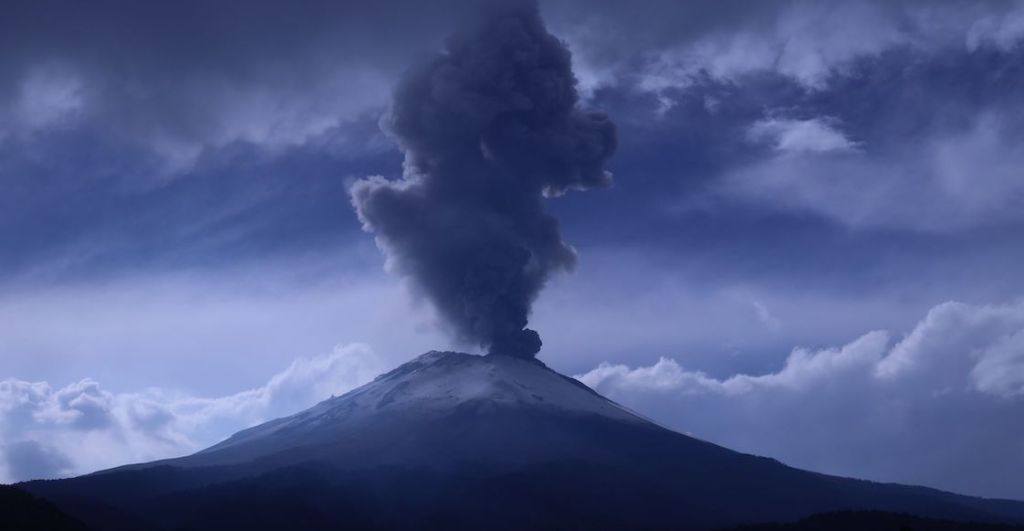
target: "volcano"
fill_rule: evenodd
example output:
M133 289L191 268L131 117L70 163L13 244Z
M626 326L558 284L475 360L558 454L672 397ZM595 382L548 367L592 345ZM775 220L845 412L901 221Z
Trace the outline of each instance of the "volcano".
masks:
M239 432L218 444L190 456L117 468L71 479L23 483L20 487L48 500L97 530L144 529L190 530L227 529L711 529L760 522L793 521L823 512L859 510L898 512L936 518L1003 523L1024 523L1024 503L967 497L931 489L842 478L795 469L771 459L743 454L669 430L531 359L431 351L342 396L333 397L305 411Z

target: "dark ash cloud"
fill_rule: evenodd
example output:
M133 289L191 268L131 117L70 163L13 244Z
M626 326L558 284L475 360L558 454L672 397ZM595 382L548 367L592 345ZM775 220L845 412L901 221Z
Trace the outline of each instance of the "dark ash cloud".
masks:
M615 128L606 115L577 109L578 95L569 52L562 42L548 32L533 4L518 3L503 7L473 29L453 36L445 52L428 64L409 73L396 88L392 110L383 122L405 153L405 176L396 182L374 177L357 182L352 189L353 202L366 230L374 232L395 271L412 279L416 287L432 302L460 339L478 344L495 353L531 358L542 346L537 332L525 328L532 303L552 272L572 269L577 258L573 248L562 240L557 220L544 211L544 199L570 191L608 187L612 176L603 168L616 146Z

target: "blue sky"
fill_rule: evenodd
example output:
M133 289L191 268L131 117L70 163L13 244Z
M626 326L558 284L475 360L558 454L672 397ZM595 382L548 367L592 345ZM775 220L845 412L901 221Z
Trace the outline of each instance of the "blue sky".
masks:
M619 130L612 188L552 198L546 205L579 255L576 272L555 276L539 296L529 324L545 339L541 360L669 426L705 439L815 470L874 479L919 483L975 494L1024 498L1022 446L1024 403L1024 242L1024 105L1024 8L1012 2L645 2L540 2L546 25L571 49L583 107L608 113ZM296 411L434 347L474 349L451 340L428 302L411 294L407 281L384 271L384 259L350 205L349 186L368 175L401 176L403 154L379 125L401 73L440 50L446 35L487 4L464 2L309 2L287 7L276 3L140 6L10 3L0 26L0 481L63 475L192 451L255 422Z

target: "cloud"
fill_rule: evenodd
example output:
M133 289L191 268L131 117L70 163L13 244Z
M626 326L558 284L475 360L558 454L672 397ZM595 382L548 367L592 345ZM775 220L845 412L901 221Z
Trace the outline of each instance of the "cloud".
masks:
M1012 51L1020 46L1021 42L1024 38L1024 6L1018 3L1011 3L1007 11L1000 13L989 13L971 22L966 39L967 49L972 51L988 47L999 49L1005 51Z
M246 10L188 0L171 6L131 5L56 6L48 3L16 1L8 4L0 32L18 39L0 55L0 118L8 135L21 136L48 130L74 128L152 150L172 171L188 167L203 151L242 141L278 148L313 141L338 124L386 106L388 89L409 62L423 51L437 50L448 31L497 3L448 0L430 5L404 0L373 2L315 0L287 6L265 1L248 2ZM545 1L540 8L559 36L567 39L579 60L584 88L591 92L599 86L629 86L653 93L689 85L695 76L709 74L720 80L736 80L752 72L776 72L814 90L827 87L831 76L863 58L906 47L929 51L947 48L1014 50L1022 35L1024 9L1010 3L940 4L913 0L826 4L804 1L736 2L673 2L665 0L639 8L620 2Z
M758 121L751 125L748 131L748 138L754 142L769 142L776 152L787 154L848 152L856 150L856 143L851 141L826 118L813 118L804 120L777 118L769 118Z
M338 347L330 353L310 358L298 358L285 370L275 375L263 386L219 398L203 398L169 390L155 388L136 393L115 393L105 390L95 381L87 379L56 389L44 382L29 382L12 379L0 381L0 469L0 481L8 482L79 474L128 463L184 455L214 443L236 431L274 418L294 413L330 396L343 393L368 381L386 368L367 346L354 344Z
M654 174L664 196L674 191L683 207L740 217L751 210L777 218L801 218L802 224L934 234L1021 224L1020 144L1023 120L1020 111L1020 36L1013 31L1024 10L1010 3L931 3L900 1L848 3L764 2L748 11L725 2L718 8L696 3L650 10L665 22L651 20L651 32L635 37L618 31L610 12L595 11L579 22L597 29L576 38L571 27L565 30L584 69L593 61L603 73L591 97L611 113L623 129L618 171L639 175ZM591 56L605 42L622 43L622 48ZM658 24L681 26L675 34Z
M756 7L731 3L676 2L638 9L602 4L572 24L553 19L552 25L568 38L594 101L608 108L622 128L621 168L634 175L655 175L664 197L674 191L684 207L738 218L751 209L776 218L800 218L803 226L833 224L845 228L925 233L925 237L1023 223L1019 146L1023 122L1020 106L1023 7L1004 2L940 3L907 0L830 3L792 1L758 2ZM644 25L644 32L625 31L630 24Z
M910 49L925 53L955 50L1015 49L1024 34L1024 8L1010 2L940 3L910 0L828 3L794 0L758 2L674 2L666 0L638 8L622 3L587 3L589 9L581 10L579 3L545 4L555 29L566 36L581 60L585 87L592 91L601 87L621 85L652 93L689 86L704 75L734 83L752 74L774 73L793 80L809 91L826 90L835 75L844 73L862 59L882 56L889 51Z
M1024 498L1024 478L1006 471L1024 468L1024 455L1018 450L1024 427L1019 421L1024 413L1024 303L1001 306L980 306L951 302L935 306L907 335L895 341L884 331L872 331L841 347L819 349L795 348L778 371L759 375L739 374L719 379L684 367L669 357L649 366L631 367L605 363L577 377L592 388L680 430L735 449L775 457L792 465L835 474L932 486L977 495Z
M973 385L980 391L1009 398L1024 394L1024 331L1019 331L999 340L981 353L979 362L971 371L971 377Z
M396 79L407 65L441 48L442 36L487 3L447 0L432 5L396 0L372 3L310 1L294 7L256 0L244 10L189 1L161 7L142 4L116 9L109 4L54 8L52 16L35 16L47 3L8 2L0 32L16 42L0 52L0 225L19 228L0 231L0 272L21 273L30 268L67 276L126 267L203 266L246 254L261 256L323 248L341 230L351 237L359 228L351 213L337 207L355 176L399 173L402 156L375 127ZM813 213L849 226L948 230L1018 219L1007 186L986 200L969 179L959 179L968 192L944 199L931 178L924 201L906 196L877 208L865 203L895 180L900 192L913 192L941 146L927 151L917 139L942 139L964 129L963 108L986 104L997 117L1020 104L972 87L986 80L1010 91L1020 83L1015 56L1017 38L1015 21L1023 10L1010 4L893 2L822 4L810 2L655 2L640 8L621 2L541 1L541 11L554 36L568 40L576 76L590 86L587 105L602 104L622 127L622 148L611 164L645 186L620 186L612 196L616 206L641 197L650 201L631 216L605 216L615 228L661 223L658 201L669 201L734 167L739 181L752 158L762 156L755 185L736 185L742 204L721 207L724 218L752 204L783 212ZM751 125L773 118L836 131L818 149L794 139L803 156L776 162L775 141L747 142ZM950 162L957 175L986 174L956 165L1010 152L1018 139L1011 136L997 143L978 142L973 158ZM963 122L955 127L922 127L876 136L874 127L943 120ZM871 164L829 159L844 153L842 138L856 143ZM864 61L896 63L889 70L864 69ZM613 199L588 198L580 200L604 209ZM1016 159L1007 157L1000 174L1010 175ZM586 230L602 222L592 217L576 224ZM813 179L814 174L840 173L837 179ZM879 110L871 99L897 102ZM649 113L662 107L662 120L653 120ZM562 217L567 234L578 228ZM849 185L854 200L841 201ZM958 209L948 216L944 200Z
M11 477L32 478L41 478L58 477L66 474L72 470L72 464L66 455L39 441L27 440L0 447L6 457L8 473Z
M832 73L843 68L856 58L878 54L886 49L908 43L913 38L898 27L899 17L887 9L868 3L849 3L825 5L812 3L789 2L776 4L774 12L761 15L761 21L745 20L726 29L695 35L692 39L653 52L646 72L639 84L640 88L655 91L671 87L685 86L702 73L707 73L715 78L734 81L754 72L774 72L795 80L809 90L824 89Z
M35 133L51 127L57 127L73 118L76 113L81 111L84 103L81 80L61 67L51 64L41 64L27 70L18 85L14 99L11 103L9 119L3 127L7 132L19 131L26 133Z
M819 119L801 120L768 119L756 122L749 129L748 139L772 143L774 154L726 171L713 186L714 193L770 208L811 212L857 228L891 228L927 232L947 232L1023 222L1024 183L1019 168L1024 167L1024 155L1016 147L1024 137L1024 121L1014 109L982 110L959 125L931 127L914 138L888 143L882 138L868 140L863 147L845 138L835 127Z
M782 323L778 318L774 316L765 304L760 301L755 300L751 301L751 305L759 321L771 330L777 330L782 327Z
M715 7L697 3L651 9L650 31L636 37L616 25L611 8L580 19L594 31L565 29L584 67L603 74L583 76L601 85L591 90L597 101L618 101L628 92L634 99L620 124L642 124L623 131L623 139L638 135L661 148L661 154L637 141L651 156L636 159L631 171L672 173L690 195L682 202L704 208L707 188L713 197L741 200L714 205L726 213L753 207L777 214L819 218L847 227L933 233L948 233L1024 222L1018 146L1024 121L1019 111L1020 57L1024 9L1014 3L932 3L915 1L830 3L762 2L749 11L724 1ZM622 157L638 149L626 139Z
M244 140L272 148L304 143L369 109L383 107L386 90L407 59L421 49L436 46L449 25L474 8L459 0L428 6L413 2L386 0L372 5L354 1L313 1L287 6L265 1L248 2L243 10L231 5L212 5L188 0L171 6L98 4L87 6L15 1L7 5L0 32L18 40L0 54L0 113L7 136L23 136L55 129L78 128L150 151L162 159L164 171L188 168L204 150Z

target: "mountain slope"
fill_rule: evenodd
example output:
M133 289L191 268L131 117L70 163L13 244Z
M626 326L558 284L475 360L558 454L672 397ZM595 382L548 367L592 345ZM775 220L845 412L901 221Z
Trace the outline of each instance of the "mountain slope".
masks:
M87 531L85 525L64 513L47 501L36 498L30 494L10 486L0 485L0 530L37 531Z
M179 466L225 465L274 455L278 464L292 459L284 453L303 447L302 461L311 453L342 466L366 466L369 459L376 463L433 466L444 466L446 450L459 449L458 462L476 457L497 462L527 460L536 453L545 454L569 441L543 441L547 437L576 437L572 432L544 425L555 419L588 419L644 425L648 422L579 383L546 368L542 363L503 356L480 356L451 352L430 352L341 397L329 399L301 413L246 430L194 456L172 461ZM521 440L506 438L506 428L521 432L534 429ZM427 426L440 421L451 425L439 433ZM481 446L493 436L496 447ZM505 419L514 419L515 426L501 426Z
M767 521L791 521L821 512L854 509L897 511L934 517L999 522L1024 522L1024 503L969 498L927 489L838 478L794 469L773 460L738 453L660 427L533 360L432 351L341 397L331 398L303 412L242 431L223 442L191 456L116 469L69 480L25 484L26 488L51 500L98 529L117 529L112 510L156 528L176 529L392 528L629 528L700 529ZM108 515L101 523L93 513Z

